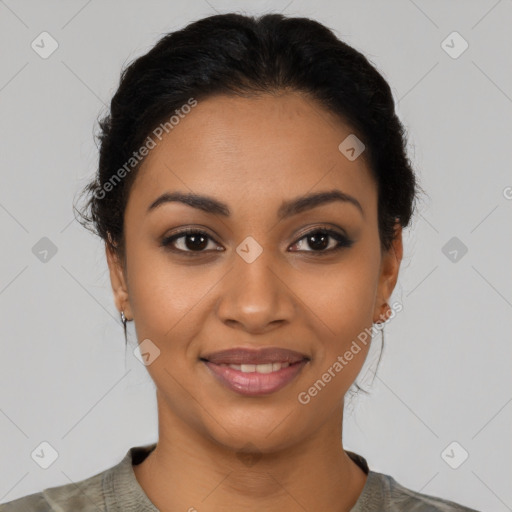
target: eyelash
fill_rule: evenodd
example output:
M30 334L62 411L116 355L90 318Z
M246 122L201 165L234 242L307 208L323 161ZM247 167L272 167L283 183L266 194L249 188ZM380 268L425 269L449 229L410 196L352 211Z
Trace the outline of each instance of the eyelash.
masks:
M354 242L342 234L329 228L317 227L304 234L295 242L291 245L295 245L302 240L314 234L324 234L329 236L336 240L338 244L336 247L325 250L317 250L297 251L300 252L304 252L313 253L314 256L322 256L331 254L344 248L348 248L352 246ZM161 245L170 251L190 256L207 252L204 250L196 251L177 249L171 246L172 242L191 234L197 235L201 235L217 243L208 233L199 229L191 228L186 228L168 237L166 237L161 241Z

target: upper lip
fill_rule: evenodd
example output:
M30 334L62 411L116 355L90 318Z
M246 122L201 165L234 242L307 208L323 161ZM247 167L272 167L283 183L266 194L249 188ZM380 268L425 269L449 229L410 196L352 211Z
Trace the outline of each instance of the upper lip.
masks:
M201 356L200 359L206 360L215 364L260 364L282 362L287 362L291 364L310 359L305 355L292 350L276 347L266 347L258 349L251 349L239 347L210 353Z

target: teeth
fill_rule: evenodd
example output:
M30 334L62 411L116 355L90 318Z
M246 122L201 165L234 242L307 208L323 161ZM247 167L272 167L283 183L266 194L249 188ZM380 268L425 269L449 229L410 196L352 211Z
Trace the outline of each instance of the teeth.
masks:
M269 373L273 372L278 371L282 368L285 368L289 366L288 362L281 363L277 361L276 363L256 364L244 364L240 365L232 364L227 365L223 364L223 366L228 366L236 370L246 373L256 372L259 373Z

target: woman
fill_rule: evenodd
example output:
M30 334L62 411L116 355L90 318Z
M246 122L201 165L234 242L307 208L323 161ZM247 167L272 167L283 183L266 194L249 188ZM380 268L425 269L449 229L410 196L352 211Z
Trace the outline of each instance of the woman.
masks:
M114 298L126 332L126 321L134 321L142 359L156 385L160 436L156 444L131 448L119 464L80 482L59 486L2 505L0 510L75 511L246 511L471 511L459 504L406 489L391 477L371 470L363 456L342 449L343 399L356 379L368 353L373 325L385 322L400 305L389 305L402 258L402 229L410 223L419 186L405 152L406 142L388 84L366 58L316 21L273 14L254 19L236 13L207 17L165 37L124 71L109 114L101 122L99 171L87 188L88 202L81 220L104 240Z

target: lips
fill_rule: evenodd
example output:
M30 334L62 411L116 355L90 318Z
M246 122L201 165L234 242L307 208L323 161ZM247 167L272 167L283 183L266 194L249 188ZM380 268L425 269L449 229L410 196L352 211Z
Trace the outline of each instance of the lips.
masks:
M259 349L254 349L236 348L205 354L199 358L214 364L233 364L237 365L248 364L252 364L285 363L294 364L306 360L310 358L301 353L287 349L275 347L266 347Z
M216 364L206 361L204 363L209 372L223 385L231 391L244 396L253 397L275 393L291 383L300 375L304 367L309 363L304 359L301 361L287 366L268 373L261 373L258 371L251 371L245 372L224 364ZM252 366L252 368L262 368L257 366Z

